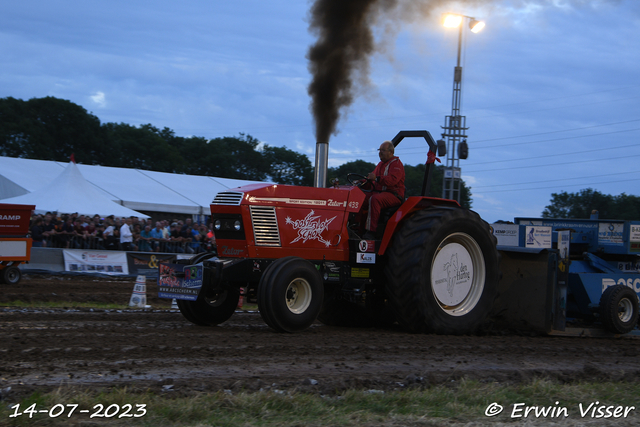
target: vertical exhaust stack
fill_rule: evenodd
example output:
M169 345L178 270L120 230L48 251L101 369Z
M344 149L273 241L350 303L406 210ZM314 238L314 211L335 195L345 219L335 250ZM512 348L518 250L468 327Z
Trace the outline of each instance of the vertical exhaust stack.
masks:
M318 141L316 144L315 165L314 174L314 187L318 187L322 188L326 186L327 181L328 177L328 149L329 145L328 142L322 142Z

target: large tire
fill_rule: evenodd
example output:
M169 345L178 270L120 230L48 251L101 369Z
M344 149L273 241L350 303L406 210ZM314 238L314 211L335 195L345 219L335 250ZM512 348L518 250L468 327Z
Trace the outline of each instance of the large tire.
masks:
M387 291L392 308L400 324L412 332L444 334L467 334L475 332L489 313L497 296L499 276L499 257L496 247L496 238L490 233L488 224L475 212L460 208L429 208L415 213L402 224L394 237L388 253L388 261L385 271L388 280Z
M321 307L323 299L323 282L320 274L313 264L306 260L296 257L286 257L275 261L265 271L258 286L258 305L261 316L267 325L279 332L297 332L308 328L316 319Z
M638 297L634 290L626 286L620 285L614 285L606 289L601 297L599 305L600 307L600 316L605 329L616 334L624 334L633 330L638 323L639 313L639 306Z
M7 267L0 271L0 282L5 284L12 285L18 284L21 278L21 272L18 267L12 266Z
M209 296L199 295L196 301L176 300L181 313L187 320L197 325L204 326L215 326L228 320L234 313L237 307L240 295L238 289L228 289L228 290L217 292Z

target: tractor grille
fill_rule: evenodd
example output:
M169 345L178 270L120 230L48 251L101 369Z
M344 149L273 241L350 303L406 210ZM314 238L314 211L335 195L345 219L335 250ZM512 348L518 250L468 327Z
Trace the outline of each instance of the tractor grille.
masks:
M244 193L240 192L219 192L215 197L212 204L217 205L240 205L243 198Z
M279 231L275 209L274 207L255 206L251 206L251 216L255 242L256 246L269 246L276 247L281 246Z

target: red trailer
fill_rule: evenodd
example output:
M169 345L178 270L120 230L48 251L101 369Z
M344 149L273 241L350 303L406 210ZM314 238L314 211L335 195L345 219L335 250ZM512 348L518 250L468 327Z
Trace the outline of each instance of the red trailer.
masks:
M29 236L29 229L31 212L35 209L35 205L27 205L5 204L0 203L0 283L13 284L18 283L21 277L21 273L18 267L21 263L28 262L31 254L32 240Z

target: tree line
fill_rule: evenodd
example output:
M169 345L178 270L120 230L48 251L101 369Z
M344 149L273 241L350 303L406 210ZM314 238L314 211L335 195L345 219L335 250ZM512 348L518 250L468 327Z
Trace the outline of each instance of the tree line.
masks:
M552 193L551 204L546 206L542 214L543 218L568 218L589 219L593 210L598 211L598 218L603 219L636 220L640 220L640 197L623 193L616 196L605 194L591 188L587 188L575 193L559 192L561 193Z
M0 99L0 156L67 162L73 152L76 162L84 164L143 169L163 172L272 182L283 184L311 186L313 182L313 166L308 157L285 147L276 147L265 144L250 135L229 136L210 139L198 136L186 137L177 136L174 131L166 127L161 129L149 124L134 126L124 123L101 123L99 119L81 106L69 101L53 97L35 98L26 101L9 97ZM329 185L334 178L338 178L341 184L347 184L346 174L351 172L365 175L374 169L376 164L360 160L355 160L328 170ZM421 193L425 164L414 166L405 164L407 196L417 195ZM430 196L442 197L443 167L436 167L433 172ZM461 196L462 206L471 207L471 191L463 182Z

